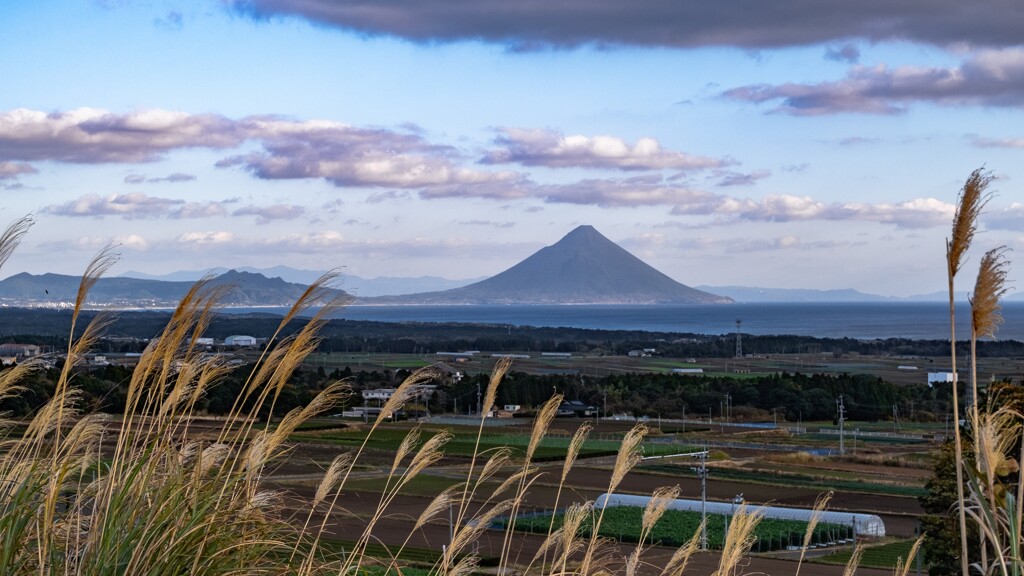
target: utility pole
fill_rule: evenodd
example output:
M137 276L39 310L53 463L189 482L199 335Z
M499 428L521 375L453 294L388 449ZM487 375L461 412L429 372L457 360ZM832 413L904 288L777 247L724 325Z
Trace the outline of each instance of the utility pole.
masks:
M726 402L726 422L730 422L732 417L731 414L731 396L728 392L725 394Z
M700 461L700 467L690 469L697 473L701 481L701 501L702 529L700 537L700 550L708 550L707 530L706 495L706 479L707 475L706 458L708 453L706 445L704 451L698 454Z
M844 433L845 409L844 403L842 394L840 395L837 401L838 418L840 442L839 449L840 455L845 454Z
M482 401L481 386L479 382L478 381L477 390L477 398L478 400L477 413L480 414L482 413Z

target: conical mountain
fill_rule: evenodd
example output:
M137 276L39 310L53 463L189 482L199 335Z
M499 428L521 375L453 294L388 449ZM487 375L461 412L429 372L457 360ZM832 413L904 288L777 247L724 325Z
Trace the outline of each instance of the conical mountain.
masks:
M511 304L600 304L731 303L731 299L698 290L677 282L645 263L602 235L592 226L584 225L576 228L556 243L544 248L507 270L490 278L464 287L439 292L416 294L394 298L403 302L434 303Z

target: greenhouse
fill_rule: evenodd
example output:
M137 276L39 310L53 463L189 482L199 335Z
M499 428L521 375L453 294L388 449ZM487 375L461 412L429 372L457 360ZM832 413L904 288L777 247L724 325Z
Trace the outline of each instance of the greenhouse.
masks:
M820 523L853 526L856 534L860 536L885 537L884 522L876 515L862 513L823 511L818 519ZM811 518L814 510L808 509L768 506L755 507L751 506L750 510L755 510L767 518L808 522ZM622 506L637 507L645 507L652 497L646 496L615 494L602 494L596 501L595 508ZM735 504L729 503L706 501L706 512L710 514L731 516L736 508ZM700 500L675 499L668 505L668 509L700 512L702 504Z

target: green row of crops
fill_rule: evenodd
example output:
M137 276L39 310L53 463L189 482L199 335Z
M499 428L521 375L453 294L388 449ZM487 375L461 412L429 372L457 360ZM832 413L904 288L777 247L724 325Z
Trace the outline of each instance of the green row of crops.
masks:
M795 520L761 519L754 532L757 540L752 548L753 552L765 552L803 545L808 523ZM680 547L692 538L700 525L701 512L668 510L652 530L649 543ZM625 542L637 542L639 537L643 511L641 507L607 507L599 534ZM515 530L546 534L550 528L554 530L560 528L562 523L562 514L555 514L553 527L551 514L543 513L517 518L515 525ZM818 524L811 541L811 545L833 543L852 538L852 527L834 524ZM728 516L709 514L707 529L708 547L718 549L723 546ZM584 535L589 536L592 523L589 519L583 526ZM506 527L507 519L496 521L496 527Z

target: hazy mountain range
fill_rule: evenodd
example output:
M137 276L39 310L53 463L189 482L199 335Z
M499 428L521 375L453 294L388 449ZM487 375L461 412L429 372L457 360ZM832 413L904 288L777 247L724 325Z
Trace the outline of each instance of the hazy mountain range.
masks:
M882 296L853 290L824 290L700 285L692 287L677 282L640 260L589 226L579 226L553 245L544 248L502 273L480 280L453 280L431 276L365 278L343 274L340 288L364 304L612 304L822 302L946 302L945 291L902 298ZM94 304L140 307L173 307L199 277L216 276L212 283L228 287L222 302L228 306L288 306L296 300L308 284L320 277L323 272L279 266L268 268L243 268L236 270L181 271L158 276L135 272L99 279L88 300ZM0 281L0 305L64 306L74 301L80 280L77 276L20 273ZM1011 294L1006 300L1024 301L1024 294ZM958 294L957 301L966 300L966 292Z
M409 294L438 291L461 287L483 279L484 277L461 280L432 276L406 277L386 277L364 278L342 272L341 289L358 297L368 297ZM237 271L259 274L269 278L280 278L286 282L309 285L323 275L325 271L307 270L278 265L270 268L240 267ZM124 277L151 280L194 282L208 274L220 275L228 271L227 267L208 270L179 271L161 275L154 275L133 271L122 273L119 277Z

